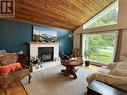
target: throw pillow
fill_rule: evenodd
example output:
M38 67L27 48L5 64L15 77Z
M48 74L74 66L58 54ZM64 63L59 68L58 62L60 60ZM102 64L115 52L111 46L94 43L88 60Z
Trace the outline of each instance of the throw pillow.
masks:
M127 77L127 70L125 69L113 69L115 70L111 70L109 73L109 74L119 76L123 76Z
M114 63L112 63L108 64L107 68L111 70L115 69L115 68L117 64L115 61Z
M125 69L126 71L127 67L127 61L122 61L124 62L118 62L115 68L116 69Z
M5 66L1 66L0 68L0 72L4 74L5 75L6 75L12 71L13 71L17 70L22 69L21 64L19 63L12 63L14 64L10 64Z

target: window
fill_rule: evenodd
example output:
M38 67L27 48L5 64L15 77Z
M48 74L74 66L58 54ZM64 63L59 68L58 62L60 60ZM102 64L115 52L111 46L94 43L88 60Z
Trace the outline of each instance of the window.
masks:
M118 0L116 0L114 3L101 12L93 18L83 25L83 29L96 27L109 25L116 24L117 24L118 12Z
M107 64L113 62L114 52L115 44L116 40L115 37L116 39L115 35L116 37L116 32L110 32L112 33L108 33L94 34L83 34L83 57L88 60L95 62Z

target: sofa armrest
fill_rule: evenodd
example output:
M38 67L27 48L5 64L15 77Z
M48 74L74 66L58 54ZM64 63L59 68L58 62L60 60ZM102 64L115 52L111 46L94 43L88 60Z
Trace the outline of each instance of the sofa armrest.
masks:
M105 83L111 85L118 85L127 84L127 77L121 76L110 75L102 74L94 74L91 76L92 80L97 80Z

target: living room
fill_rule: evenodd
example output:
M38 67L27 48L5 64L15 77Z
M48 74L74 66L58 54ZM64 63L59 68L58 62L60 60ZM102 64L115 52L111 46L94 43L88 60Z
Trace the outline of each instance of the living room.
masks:
M120 71L114 69L121 61L124 61L122 64L125 70L126 65L124 63L126 63L127 52L126 48L127 34L127 23L126 19L127 15L126 9L127 1L125 0L100 0L98 1L86 0L35 0L29 1L23 0L0 0L1 7L0 12L0 70L1 76L0 83L1 86L0 91L0 95L51 95L67 95L65 94L74 95L83 95L87 93L87 95L100 95L101 92L95 93L97 91L89 88L92 84L94 80L98 80L100 82L112 87L118 93L110 95L116 95L120 93L126 93L127 89L126 88L127 83L126 78L126 69L125 71L119 67ZM11 68L9 67L11 62L16 66L18 65L21 69L16 70L17 67ZM11 75L11 71L13 73L19 71L21 72L16 75ZM6 61L10 61L9 66L5 66ZM109 69L112 71L107 71L106 65L108 68L112 67L113 69ZM96 74L99 72L103 73L108 72L109 74ZM10 80L14 80L13 84ZM18 63L24 63L21 65ZM88 92L92 90L94 92ZM75 52L77 54L75 57ZM106 93L107 95L111 93Z

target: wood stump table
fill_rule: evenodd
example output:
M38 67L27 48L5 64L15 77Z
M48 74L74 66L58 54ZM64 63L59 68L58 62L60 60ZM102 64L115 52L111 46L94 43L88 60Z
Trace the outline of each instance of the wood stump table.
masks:
M74 76L73 77L76 79L77 78L76 71L78 71L74 68L77 66L81 66L83 64L83 60L81 59L72 59L68 60L61 60L61 64L67 68L64 70L62 68L61 72L66 76L70 74Z

